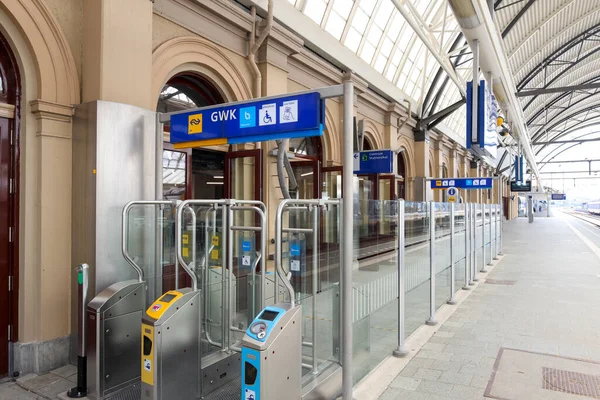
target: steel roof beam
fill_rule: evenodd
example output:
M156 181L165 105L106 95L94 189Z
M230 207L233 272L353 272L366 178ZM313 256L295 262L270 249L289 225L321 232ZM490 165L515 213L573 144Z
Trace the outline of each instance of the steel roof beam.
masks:
M430 33L425 29L426 25L420 18L421 17L415 14L413 9L407 9L411 8L411 4L406 0L391 0L394 5L426 47L431 53L450 78L458 88L462 96L466 96L466 86L457 75L446 54L441 54L439 50L431 41L429 35ZM409 5L406 8L405 5Z
M599 23L582 32L572 39L563 45L543 60L528 73L525 76L516 86L518 91L522 90L527 84L547 66L552 64L553 62L572 63L568 61L560 60L560 57L574 47L578 45L583 41L587 40L600 32L600 23Z
M552 161L538 162L538 164L554 164L573 163L594 162L599 162L600 160L600 159L592 159L590 160L586 159L582 159L580 160L574 160L556 161Z
M536 142L532 143L533 146L540 145L547 145L560 144L577 143L592 142L596 142L600 141L600 138L597 138L593 139L582 139L562 140L549 141L541 142Z
M527 11L533 4L536 0L529 0L523 7L515 17L514 17L503 31L501 36L504 39L516 24Z
M420 125L422 126L426 125L428 130L432 129L455 111L459 109L463 105L465 104L466 100L463 98L458 101L442 110L420 121Z
M570 86L550 88L529 90L521 91L515 93L517 97L535 96L554 93L559 93L579 91L583 90L596 89L600 88L600 83L595 83L591 84L585 84Z

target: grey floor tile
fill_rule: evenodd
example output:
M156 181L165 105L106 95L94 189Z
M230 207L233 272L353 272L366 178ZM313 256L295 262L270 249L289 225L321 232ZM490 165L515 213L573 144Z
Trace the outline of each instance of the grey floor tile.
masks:
M465 374L454 372L448 371L444 371L438 380L445 383L469 386L474 376L470 374Z
M73 387L73 383L65 379L60 380L53 383L38 389L34 391L39 394L50 398L54 398L58 396L58 394L64 392Z
M426 380L435 381L441 376L442 372L442 371L423 368L419 368L415 374L414 373L413 378L418 379Z
M413 391L415 391L421 382L421 381L422 380L409 377L408 377L399 376L394 379L390 385L391 387L403 389Z
M43 387L47 386L55 382L62 380L62 378L56 375L49 373L42 375L32 378L20 383L24 388L31 390L36 390Z
M68 364L52 371L50 371L54 374L59 376L63 378L67 378L72 375L77 373L77 369L76 365Z
M418 387L417 391L436 394L439 395L449 395L454 385L437 381L423 380Z

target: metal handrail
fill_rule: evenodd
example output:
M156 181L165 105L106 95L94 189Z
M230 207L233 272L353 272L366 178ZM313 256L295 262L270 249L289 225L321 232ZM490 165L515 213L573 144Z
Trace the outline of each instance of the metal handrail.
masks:
M293 288L283 269L282 260L282 234L284 231L282 224L283 213L290 208L300 206L313 206L336 205L341 205L341 199L330 199L326 200L322 199L310 199L306 200L290 199L284 199L279 205L276 213L275 228L275 264L276 274L283 282L290 295L290 303L293 308L295 305L295 293ZM275 302L277 302L279 285L276 279L275 286ZM290 207L287 205L293 205Z
M135 205L173 205L177 204L173 201L151 201L153 200L145 201L141 200L139 201L131 201L126 204L123 209L122 214L122 253L125 259L133 268L138 274L138 282L143 282L144 278L144 274L143 270L134 260L129 254L127 249L129 244L128 235L129 210Z
M252 267L252 282L255 283L256 266L260 263L262 272L261 277L261 309L266 305L266 259L267 225L266 206L261 201L247 200L230 200L228 215L228 230L247 231L254 232L261 231L261 249L259 255L257 251L257 259ZM253 211L259 215L261 221L259 227L243 227L233 225L233 215L234 211ZM233 331L240 331L239 328L233 326L232 321L233 307L229 307L227 327ZM231 275L228 274L229 305L232 305L232 284ZM233 266L233 246L228 246L228 252L227 256L229 265ZM253 311L256 312L255 303L253 303ZM255 302L254 295L252 301ZM231 349L236 350L236 349L230 346ZM254 284L253 288L257 287Z
M178 271L177 264L180 263L192 280L192 290L197 291L198 287L197 276L190 268L194 261L188 265L185 261L182 254L182 244L181 239L182 229L181 222L183 209L195 205L213 206L219 204L225 204L227 200L186 200L179 204L177 208L176 229L176 252L178 263L176 263L176 283L178 279ZM195 230L195 223L194 225L194 232ZM194 219L195 217L195 211L194 213Z

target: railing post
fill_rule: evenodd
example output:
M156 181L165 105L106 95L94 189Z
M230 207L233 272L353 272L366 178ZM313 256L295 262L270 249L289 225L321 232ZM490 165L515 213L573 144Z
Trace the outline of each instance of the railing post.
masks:
M436 288L435 281L436 277L435 264L435 202L429 202L429 226L430 248L430 258L429 256L430 264L430 315L426 322L427 325L435 325L438 323L435 317L435 302Z
M473 203L471 208L472 218L472 232L471 230L472 238L472 259L473 261L472 266L472 270L471 285L474 285L479 280L477 276L478 275L477 262L477 203Z
M493 238L492 233L492 226L494 222L494 214L493 209L494 211L494 207L491 203L489 206L490 221L489 219L489 232L490 244L489 261L487 265L491 265L494 257L495 247Z
M450 226L450 269L451 267L450 297L447 303L452 305L456 304L455 295L455 259L454 255L455 237L455 204L450 202L450 217L451 221Z
M313 357L312 374L318 374L317 349L317 320L318 322L317 313L317 294L319 263L320 252L318 247L319 239L318 237L319 227L320 207L315 205L312 210L313 216L313 247L312 274L313 272L312 281L312 311L313 315L312 326L312 359Z
M394 357L404 357L409 354L405 349L405 336L405 261L404 257L405 239L405 204L404 200L398 200L398 222L398 254L397 258L398 288L398 340L397 347L393 352Z
M470 278L470 267L471 260L470 251L470 230L469 226L470 222L469 212L470 208L470 203L464 203L464 223L465 231L464 235L465 247L465 279L464 283L463 290L469 290Z
M494 233L495 239L495 243L494 260L498 260L499 250L500 245L499 244L499 232L500 218L502 217L501 212L501 208L500 204L495 204L494 207L496 211L495 216Z
M499 242L498 255L502 255L502 231L504 214L503 209L504 211L503 190L503 181L504 180L500 179L501 184L500 185L500 204L499 235Z
M481 203L482 223L482 227L481 231L482 237L482 266L480 272L485 273L487 272L486 265L487 265L486 256L486 240L485 236L486 226L486 218L485 214L486 210L485 203ZM491 236L490 238L490 253L491 251Z
M82 264L76 267L78 287L79 312L78 319L79 330L78 339L77 386L70 389L67 393L68 398L82 398L87 396L87 362L86 343L87 333L86 316L87 302L89 283L89 268L88 264Z

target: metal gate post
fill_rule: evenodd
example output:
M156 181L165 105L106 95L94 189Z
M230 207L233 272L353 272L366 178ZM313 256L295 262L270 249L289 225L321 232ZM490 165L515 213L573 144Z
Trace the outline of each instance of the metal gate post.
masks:
M70 389L67 393L68 398L84 398L87 394L87 354L86 350L87 326L86 322L87 318L86 314L89 283L89 265L84 263L78 266L76 269L78 281L78 295L79 305L78 326L79 324L78 341L77 386Z
M451 221L450 226L450 257L451 267L450 297L447 303L452 305L457 303L456 302L454 295L455 295L455 260L454 256L455 236L455 208L454 203L450 203L450 217Z
M438 323L435 317L435 302L436 288L435 253L435 202L429 202L429 219L430 255L429 261L430 263L430 315L426 322L427 325L435 325Z
M397 347L393 352L394 357L404 357L408 355L408 351L405 350L405 284L405 221L405 204L404 200L398 200L398 261L397 265L398 281L398 340Z

